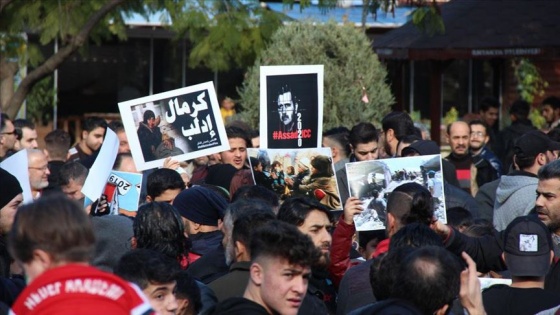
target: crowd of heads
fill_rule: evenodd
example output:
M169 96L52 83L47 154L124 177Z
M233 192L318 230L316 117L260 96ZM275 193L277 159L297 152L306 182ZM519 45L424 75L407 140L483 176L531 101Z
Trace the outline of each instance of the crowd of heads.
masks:
M335 212L313 195L280 198L275 191L254 184L249 165L257 172L263 172L263 161L247 155L257 136L242 123L232 123L225 126L230 150L178 164L167 160L168 166L146 172L139 207L132 217L125 210L118 215L122 222L105 215L106 201L100 199L85 208L83 188L108 127L118 135L120 148L112 170L138 174L122 122L90 117L83 122L83 130L73 147L68 132L54 130L44 137L44 150L40 149L36 126L27 120L11 120L2 114L0 124L0 156L4 159L25 149L34 201L23 206L22 186L14 176L0 169L3 192L0 197L0 233L12 260L21 264L29 285L48 274L55 279L55 268L93 265L100 252L114 257L115 262L109 269L115 278L131 283L141 300L146 298L151 308L161 314L221 314L240 306L261 308L267 314L296 314L308 308L307 300L314 297L320 308L333 312L329 300L336 306L336 290L344 288L344 278L354 263L368 264L360 276L378 303L366 304L354 314L375 313L383 308L418 314L447 314L453 306L462 286L461 278L471 260L445 247L460 234L469 240L496 237L492 223L481 219L477 212L459 203L447 208L447 227L442 227L435 214L439 201L433 194L433 187L419 182L408 182L391 188L389 194L378 187L371 192L372 200L383 199L386 203L382 219L385 230L359 231L352 247L355 227L351 219L366 207L359 198L350 197L342 201L343 211ZM531 277L543 282L554 255L551 233L560 232L560 201L556 200L560 185L559 138L552 128L549 135L537 130L529 131L515 139L510 148L512 172L522 172L538 179L533 216L520 216L507 224L502 241L503 263L517 282ZM384 116L378 128L370 122L360 122L350 128L336 127L323 133L322 145L331 149L331 156L320 155L300 160L285 170L288 175L305 174L309 178L346 176L344 166L336 170L336 164L387 158L439 154L441 149L404 112L394 111ZM423 171L424 181L445 180L446 197L468 200L484 183L475 183L480 175L473 175L469 189L442 178L449 164L468 162L470 169L480 167L481 159L494 168L494 161L488 157L499 115L497 100L486 98L480 102L478 119L450 123L446 129L450 152L441 171ZM238 271L242 281L232 286L238 299L209 302L214 294L208 285ZM278 95L278 116L288 130L299 105L289 90ZM551 125L560 119L560 101L553 97L543 100L542 111L547 123ZM513 122L526 121L529 114L528 103L518 100L508 110ZM101 224L127 231L110 247L97 226ZM153 111L145 110L141 123L154 130L160 122ZM529 255L519 246L534 246L524 235L534 235L538 242L537 255ZM449 168L456 183L464 179L458 169ZM269 161L271 170L284 169L282 161ZM10 265L0 260L0 269L10 270ZM331 288L317 288L317 278Z

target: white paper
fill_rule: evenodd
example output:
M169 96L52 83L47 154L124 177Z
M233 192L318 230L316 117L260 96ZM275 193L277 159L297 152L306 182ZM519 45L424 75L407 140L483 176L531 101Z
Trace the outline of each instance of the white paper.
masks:
M21 150L0 163L0 167L12 174L18 180L23 191L23 203L29 203L33 201L33 198L30 185L29 178L28 159L26 150Z
M99 153L93 165L90 169L87 177L81 191L88 198L93 201L97 200L101 195L105 187L106 183L116 159L118 153L119 143L118 137L116 135L111 129L107 128L107 132Z

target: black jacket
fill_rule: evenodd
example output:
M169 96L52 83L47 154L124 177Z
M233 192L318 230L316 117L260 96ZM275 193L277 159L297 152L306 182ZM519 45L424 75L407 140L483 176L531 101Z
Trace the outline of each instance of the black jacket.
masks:
M503 237L504 231L499 232L495 231L494 235L489 235L477 238L467 236L452 228L449 238L444 242L447 249L459 256L464 251L471 256L477 265L477 270L484 273L491 270L496 271L506 270L507 268L501 257L504 247ZM545 279L545 290L548 290L560 293L560 261L557 255L559 245L555 244L555 257Z
M218 304L214 310L211 314L216 315L224 314L233 315L269 315L265 308L258 304L250 300L240 297L235 297L226 300Z
M497 142L493 144L493 150L497 156L502 162L503 169L508 170L512 164L513 158L513 153L514 141L522 135L527 132L536 129L532 124L530 120L527 119L523 120L519 120L515 121L509 126L503 129L498 136Z

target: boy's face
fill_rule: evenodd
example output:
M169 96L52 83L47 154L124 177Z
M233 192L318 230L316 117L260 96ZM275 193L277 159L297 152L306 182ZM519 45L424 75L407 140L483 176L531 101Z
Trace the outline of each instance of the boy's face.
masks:
M181 192L181 188L178 188L174 189L168 189L164 191L158 196L153 199L153 201L162 202L164 202L172 204L177 195Z
M147 297L153 309L159 314L175 314L178 307L178 303L174 293L176 285L176 281L172 281L174 282L164 284L150 283L147 287L142 290Z

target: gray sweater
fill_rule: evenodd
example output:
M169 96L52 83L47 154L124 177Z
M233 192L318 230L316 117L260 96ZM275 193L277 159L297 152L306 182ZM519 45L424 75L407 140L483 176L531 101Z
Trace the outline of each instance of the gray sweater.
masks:
M535 207L536 194L536 190L538 183L538 178L532 174L524 172L519 172L514 174L502 176L496 192L496 198L494 206L494 212L493 221L495 228L499 231L505 230L509 223L519 216L527 215Z

